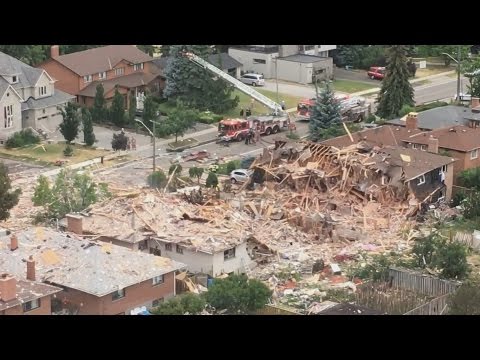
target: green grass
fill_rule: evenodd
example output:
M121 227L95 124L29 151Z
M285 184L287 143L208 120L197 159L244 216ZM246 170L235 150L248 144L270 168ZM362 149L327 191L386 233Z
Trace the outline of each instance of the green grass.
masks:
M92 159L110 153L107 151L97 150L77 145L71 145L75 149L72 157L66 157L62 154L66 146L65 144L41 144L44 146L37 145L33 145L22 148L8 149L4 148L0 149L0 156L3 156L18 160L34 161L35 160L45 164L51 164L58 160L68 160L68 164L72 164Z
M378 86L371 84L361 82L346 80L334 80L333 85L333 87L336 91L348 93L353 93L371 89L382 86L380 80Z

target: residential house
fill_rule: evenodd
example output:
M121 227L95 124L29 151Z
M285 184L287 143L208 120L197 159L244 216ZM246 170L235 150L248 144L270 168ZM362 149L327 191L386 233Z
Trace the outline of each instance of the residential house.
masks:
M278 78L279 80L292 81L305 84L314 82L318 80L332 79L333 75L333 59L329 56L329 52L335 49L337 45L243 45L229 48L228 54L242 64L244 72L254 72L263 74L265 78Z
M20 279L25 279L24 259L28 259L36 280L62 288L61 292L56 295L57 300L53 305L56 313L99 315L131 314L133 310L144 306L148 308L156 306L162 301L175 295L175 271L185 268L185 265L169 259L129 250L115 245L83 239L73 233L65 234L45 227L33 228L0 238L0 268Z
M164 197L153 191L145 190L137 196L132 198L117 197L93 206L87 216L68 216L67 223L70 229L78 234L97 235L99 240L125 247L131 250L147 252L187 264L189 272L207 274L213 277L223 274L236 273L246 273L246 267L251 266L251 260L247 252L247 239L250 235L243 230L239 232L231 232L238 227L238 221L233 213L228 216L213 212L209 215L216 221L208 221L205 214L197 214L197 208L175 197Z
M480 166L480 128L473 128L462 125L455 126L416 134L402 140L409 148L438 153L444 153L453 158L457 159L453 167L454 179L456 181L460 173L467 169L475 168Z
M355 143L363 142L373 146L383 147L388 146L404 146L402 140L419 133L423 132L418 129L409 129L405 127L397 126L384 126L386 125L363 130L351 134L353 141L353 143L349 135L345 135L329 139L321 142L322 145L333 146L340 149L351 145Z
M74 98L72 96L55 88L55 82L45 70L32 67L4 53L0 52L0 109L1 113L0 130L0 144L3 144L6 139L16 132L28 127L49 131L54 131L63 120L59 107L61 107Z
M236 60L226 53L221 53L217 54L213 54L209 55L207 61L213 65L219 68L233 77L238 78L241 76L242 64ZM153 62L156 66L164 72L170 57L158 57L153 60Z
M116 88L124 97L125 109L129 107L129 99L132 93L139 99L139 95L144 94L147 89L152 93L159 93L164 87L164 78L161 72L153 62L153 58L143 52L133 45L110 45L64 55L60 55L58 44L51 47L51 58L37 66L46 70L57 80L57 87L66 92L75 95L78 104L93 107L97 84L103 84L105 98L108 104L112 102Z
M478 98L473 98L470 107L458 106L450 105L419 112L415 121L410 121L408 118L408 114L403 117L387 121L386 124L389 125L406 127L412 129L419 129L424 131L428 131L438 129L459 125L463 125L473 127L480 127L480 106Z
M51 306L51 300L53 295L54 296L63 290L57 287L33 281L25 280L18 280L13 276L7 273L3 273L0 277L0 315L51 315L52 311ZM32 275L29 266L32 262L27 260L27 277Z

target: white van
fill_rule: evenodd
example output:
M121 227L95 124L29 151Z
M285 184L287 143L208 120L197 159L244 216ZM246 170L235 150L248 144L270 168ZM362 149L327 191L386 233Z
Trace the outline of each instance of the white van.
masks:
M242 76L241 75L240 81L248 85L257 86L264 86L265 84L264 76L260 74L247 73Z

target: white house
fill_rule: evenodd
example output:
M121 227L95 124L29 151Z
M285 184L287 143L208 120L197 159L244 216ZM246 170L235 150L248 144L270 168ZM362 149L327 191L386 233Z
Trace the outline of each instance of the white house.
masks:
M1 113L0 132L0 145L15 132L19 131L24 128L30 127L47 131L54 131L63 119L58 107L63 106L75 97L55 89L53 80L46 71L32 67L4 53L0 52L0 109Z

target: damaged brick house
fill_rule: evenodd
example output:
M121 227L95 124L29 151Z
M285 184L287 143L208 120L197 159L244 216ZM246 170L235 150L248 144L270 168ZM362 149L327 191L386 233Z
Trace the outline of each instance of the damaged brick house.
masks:
M177 270L183 269L185 265L168 259L143 253L133 252L118 246L81 239L73 234L67 234L44 228L33 228L8 236L0 238L0 268L20 279L25 279L25 260L33 270L26 273L29 281L35 280L62 288L61 292L56 295L56 300L52 305L55 313L89 315L106 315L129 314L136 308L144 306L149 308L176 294L174 275Z
M101 83L104 87L104 94L107 104L111 104L116 88L124 97L125 109L129 108L131 94L136 97L147 90L153 94L158 94L164 87L164 79L162 71L153 63L153 58L143 52L133 45L110 45L64 55L60 55L58 44L51 47L51 58L37 66L49 72L57 81L56 86L63 91L76 96L77 103L89 107L93 106L97 85Z
M201 208L185 202L173 196L161 196L156 192L145 189L140 192L126 196L120 196L95 205L86 213L76 216L69 216L67 220L71 230L79 234L96 235L98 240L128 248L135 251L141 251L179 261L185 264L190 272L207 274L213 277L223 274L238 273L245 273L251 261L247 251L247 240L249 235L240 224L233 211L223 215L213 207Z
M53 296L62 291L61 288L29 280L18 280L13 276L7 273L0 274L0 315L51 315L51 301ZM26 270L27 278L31 277L35 278L34 269L32 266L33 260L27 260Z

